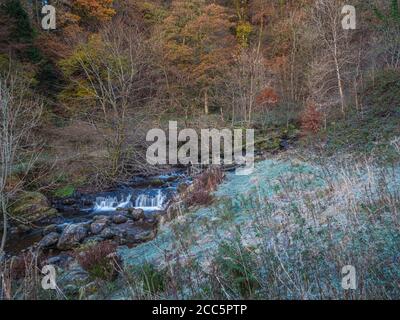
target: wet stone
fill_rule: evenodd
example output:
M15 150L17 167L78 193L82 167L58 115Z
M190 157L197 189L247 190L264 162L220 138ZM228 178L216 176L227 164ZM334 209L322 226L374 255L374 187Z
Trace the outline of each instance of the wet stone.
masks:
M113 219L113 223L118 224L122 224L126 222L127 222L128 218L125 216L121 214L120 214L113 216L112 221Z
M56 245L57 244L60 237L60 235L59 234L55 232L52 232L48 234L39 242L39 247L44 248L49 248Z
M90 229L91 233L95 235L96 235L102 232L107 225L107 223L103 222L95 222L91 224Z

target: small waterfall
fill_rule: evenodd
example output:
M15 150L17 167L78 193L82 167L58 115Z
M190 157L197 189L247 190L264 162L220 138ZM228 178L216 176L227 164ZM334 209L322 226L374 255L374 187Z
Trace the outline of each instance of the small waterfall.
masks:
M132 207L131 199L132 195L128 195L125 199L120 200L119 201L117 197L100 197L96 198L96 201L93 210L96 212L101 212L114 211L118 208L125 208Z
M139 208L145 210L163 210L164 208L164 204L166 197L161 191L159 189L157 195L153 196L147 194L143 194L139 195L135 202L135 208Z
M134 206L131 200L133 195L129 195L119 200L117 196L97 197L96 201L92 210L95 212L110 212L115 211L119 208L135 208L142 209L146 211L156 211L163 210L166 198L166 195L163 194L161 190L157 190L157 194L153 195L148 193L143 193L138 196L135 201Z

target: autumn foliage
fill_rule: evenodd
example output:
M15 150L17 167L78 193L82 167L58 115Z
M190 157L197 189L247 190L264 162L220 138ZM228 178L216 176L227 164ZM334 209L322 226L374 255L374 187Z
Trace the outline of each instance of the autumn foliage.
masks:
M96 278L109 279L113 278L116 274L116 271L119 260L115 254L117 246L115 243L109 242L103 242L96 244L89 247L84 250L79 251L75 253L75 256L82 268L89 272L90 275Z
M256 101L257 105L266 105L273 106L277 104L279 99L278 95L274 89L268 87L264 89L263 89L257 97L256 96Z
M195 191L189 194L185 200L185 201L188 206L199 205L207 205L211 203L213 199L212 192L215 191L217 186L223 181L224 175L223 171L217 168L215 169L210 169L204 172L197 177L196 178L193 185Z
M113 15L115 14L115 10L112 8L113 0L75 0L74 3L74 7L84 15L88 17L97 19L99 21L105 21L110 20Z
M322 124L322 116L321 112L318 111L314 103L309 103L305 109L301 117L301 127L303 134L313 134L317 133L320 129Z

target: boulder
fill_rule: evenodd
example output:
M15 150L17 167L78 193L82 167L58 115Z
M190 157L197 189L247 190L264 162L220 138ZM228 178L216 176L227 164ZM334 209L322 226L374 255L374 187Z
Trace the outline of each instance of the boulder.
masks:
M118 224L122 224L128 221L127 217L123 215L119 214L114 216L113 217L112 219L113 223Z
M143 231L136 234L135 237L135 242L140 243L149 241L154 239L156 235L156 231L154 230L143 230Z
M88 231L84 224L71 224L66 227L61 235L57 245L58 250L68 250L80 244L80 243L87 235Z
M152 228L146 225L139 226L132 222L128 222L126 223L117 225L113 225L111 228L114 235L114 239L118 241L120 245L140 243L145 242L151 240L155 237L156 233L155 229Z
M39 242L39 247L44 248L49 248L56 245L57 244L60 237L60 235L59 234L55 232L52 232L48 234Z
M108 227L107 227L100 233L100 237L102 237L104 239L111 239L115 237L116 236L115 232L112 228Z
M144 210L140 209L134 209L130 211L130 214L133 220L136 221L143 220L145 217Z
M15 217L17 221L22 221L22 223L33 223L44 219L53 217L58 214L57 210L51 207L50 203L46 197L42 193L36 192L24 192L19 195L10 209L10 214Z
M27 224L21 224L17 226L18 233L23 233L27 232L32 231L32 229L31 225Z
M150 226L155 227L157 225L160 218L157 216L152 216L154 217L150 217L146 218L145 223L149 224Z
M95 221L90 226L90 230L93 235L97 235L103 231L103 230L107 225L107 223L100 221L101 222Z
M83 207L84 206L91 206L93 205L93 201L92 201L88 199L86 199L82 200Z
M61 233L64 231L67 226L66 224L59 224L61 225L57 225L56 230L56 232Z

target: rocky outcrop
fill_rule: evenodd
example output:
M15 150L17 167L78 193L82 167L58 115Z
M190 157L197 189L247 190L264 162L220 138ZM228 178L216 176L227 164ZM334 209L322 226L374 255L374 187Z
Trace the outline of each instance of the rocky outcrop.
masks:
M88 230L85 224L71 224L66 227L62 233L59 240L57 244L57 248L61 250L68 250L73 248L79 245L83 239L87 236L88 232Z
M96 221L92 223L90 227L90 230L93 235L97 235L101 233L105 228L107 225L107 223L105 222L100 221Z
M154 238L156 234L156 229L154 224L146 223L141 223L137 224L131 220L129 220L124 223L116 224L112 224L104 229L98 236L105 240L109 240L111 239L115 241L120 245L141 243L150 240Z
M143 230L143 231L136 234L135 233L134 240L135 238L135 243L141 243L149 241L155 238L156 234L156 230L154 229L152 230Z
M143 210L141 209L133 209L129 211L130 216L131 216L134 221L139 221L144 219L145 218L145 214Z
M111 239L116 236L116 235L113 229L109 227L105 228L100 234L100 238L101 237L104 239Z
M48 234L39 242L39 247L44 248L48 248L52 247L58 243L60 236L57 232L52 232Z
M50 225L42 231L43 237L37 244L38 248L49 249L56 248L62 251L66 251L77 248L81 244L101 242L107 240L111 240L120 245L136 244L148 241L154 238L157 232L157 219L145 219L141 218L143 211L137 211L139 221L135 221L131 218L126 217L125 215L119 214L112 216L97 216L87 223L76 223L65 226L61 229L54 225Z
M122 224L127 222L128 220L128 218L126 216L120 214L113 216L112 220L114 222L112 223L118 224Z
M11 215L17 219L14 219L22 224L34 223L44 219L53 217L58 214L57 210L51 207L50 203L46 197L42 193L36 192L24 192L19 196L11 207L10 212Z
M90 278L89 273L82 268L77 261L73 260L68 266L57 278L57 284L61 286L66 294L71 295L78 295L81 287L83 283L88 283Z

